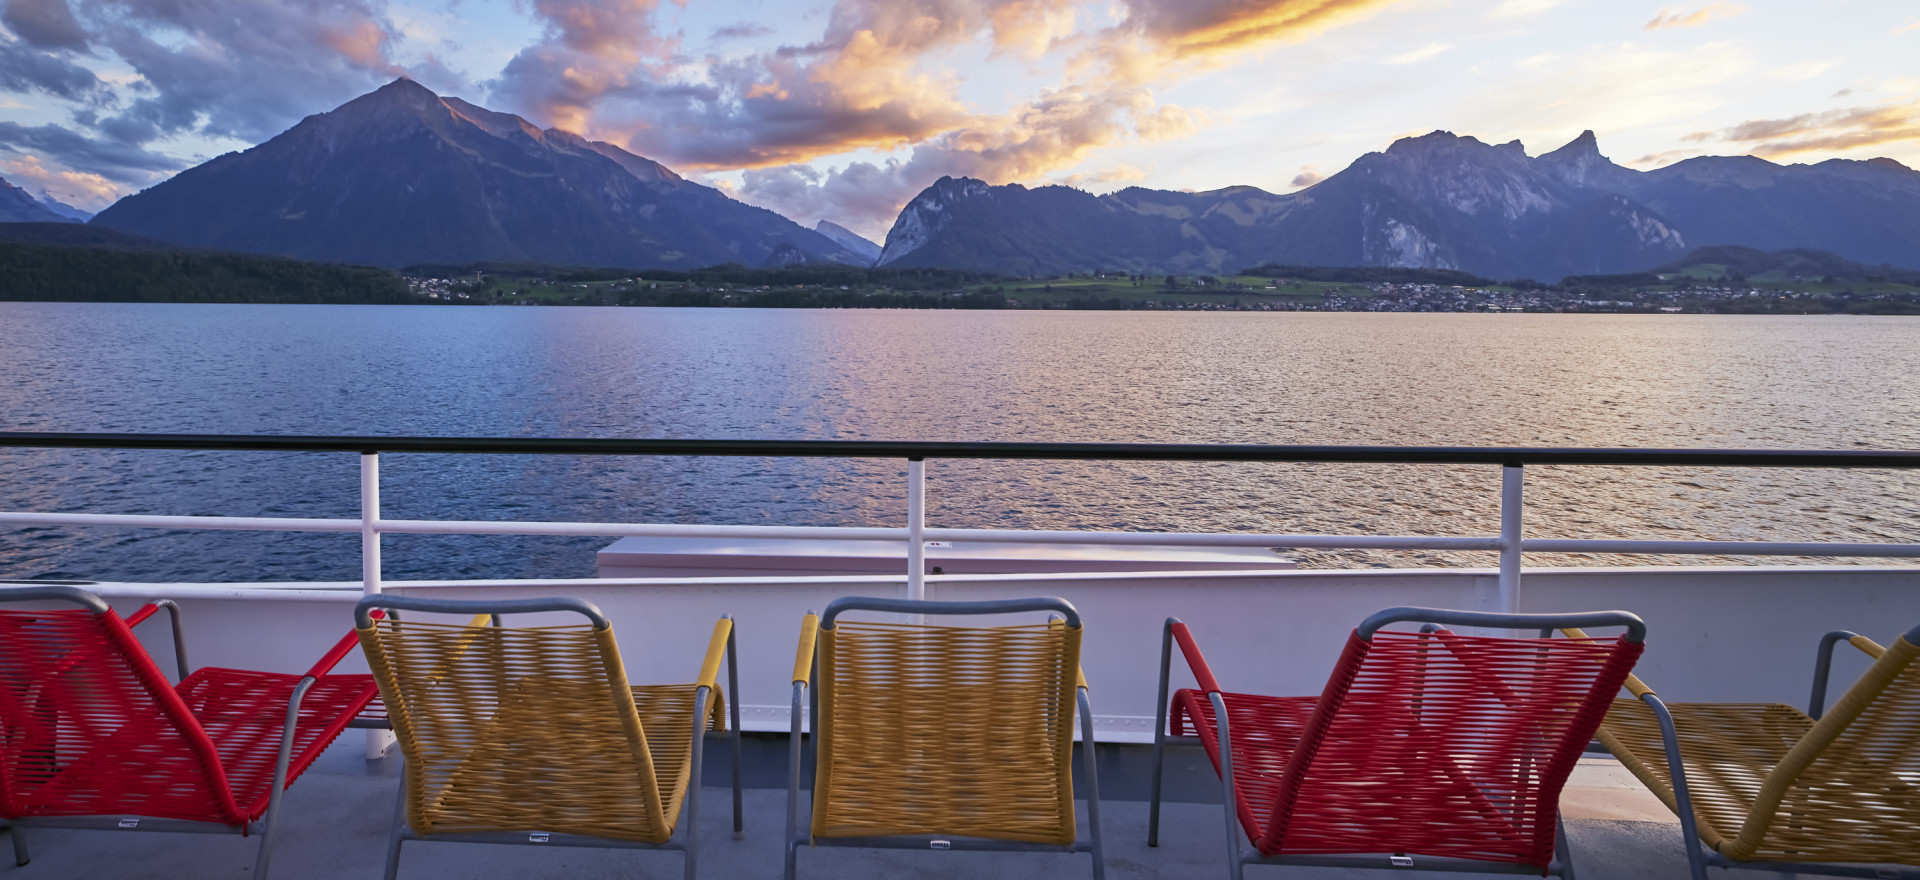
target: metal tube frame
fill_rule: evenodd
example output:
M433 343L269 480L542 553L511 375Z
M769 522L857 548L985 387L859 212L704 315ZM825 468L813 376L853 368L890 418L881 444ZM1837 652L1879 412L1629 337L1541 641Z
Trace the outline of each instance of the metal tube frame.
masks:
M814 755L817 775L819 706L817 689L820 643L816 642L808 682L794 681L790 719L789 774L784 869L784 880L797 880L797 849L802 845L825 847L1074 853L1091 853L1093 880L1105 880L1097 772L1097 754L1088 689L1084 686L1076 687L1076 704L1081 726L1081 765L1087 803L1088 835L1067 845L1059 845L958 836L908 835L875 837L815 838L799 829L799 806L804 756L801 739L803 701L811 702L806 716L807 738ZM917 601L874 597L846 597L832 601L818 619L821 631L831 630L839 613L861 610L887 613L953 615L994 614L1045 611L1061 614L1067 626L1081 626L1077 610L1066 600L1052 597L962 602Z
M704 684L696 687L688 783L676 832L664 843L652 843L573 834L533 831L457 832L422 835L412 830L406 821L405 808L411 765L404 767L386 861L385 880L396 878L403 843L410 840L453 843L483 843L685 852L684 878L694 880L698 863L700 794L711 688ZM355 608L356 622L362 629L370 626L372 609L399 610L465 615L492 614L491 626L501 626L503 615L513 613L570 612L585 616L596 630L603 631L612 626L593 603L569 596L516 600L454 600L372 593L362 598ZM730 629L726 647L728 686L736 694L729 709L731 723L734 838L739 839L743 833L742 750L734 632Z

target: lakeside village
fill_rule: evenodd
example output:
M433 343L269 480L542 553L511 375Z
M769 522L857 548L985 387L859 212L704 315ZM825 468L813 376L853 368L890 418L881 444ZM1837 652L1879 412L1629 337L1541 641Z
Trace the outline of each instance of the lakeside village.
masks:
M851 278L754 277L786 272L735 269L703 278L704 270L661 277L640 276L585 278L578 272L557 272L547 276L476 272L456 277L408 277L409 289L422 301L461 304L752 307L1029 309L1243 311L1610 313L1920 314L1920 289L1905 284L1794 278L1746 283L1678 276L1607 276L1599 283L1575 277L1553 286L1524 281L1490 286L1401 281L1333 281L1253 276L1133 276L1115 273L1086 273L1042 279L979 278L946 271L924 272L915 277ZM1614 286L1611 278L1631 278L1653 284ZM862 275L880 270L849 270Z

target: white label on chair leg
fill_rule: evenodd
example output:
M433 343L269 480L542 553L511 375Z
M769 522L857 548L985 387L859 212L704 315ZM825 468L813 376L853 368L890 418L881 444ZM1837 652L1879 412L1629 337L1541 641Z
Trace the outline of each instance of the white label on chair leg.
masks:
M546 832L533 832L529 834L529 843L540 844L548 843L550 839L550 834Z
M951 842L947 840L932 840L929 843L931 849L938 850L950 850L952 846Z
M1412 857L1404 855L1391 855L1389 859L1391 866L1398 867L1414 867L1414 861Z
M118 821L118 827L124 829L135 829L139 824L141 819L135 818L123 818Z

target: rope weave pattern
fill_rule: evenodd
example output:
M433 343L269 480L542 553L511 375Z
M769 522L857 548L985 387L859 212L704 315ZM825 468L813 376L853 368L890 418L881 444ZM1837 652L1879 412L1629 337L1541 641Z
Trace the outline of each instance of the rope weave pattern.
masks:
M1816 722L1794 707L1780 704L1670 704L1701 840L1729 858L1788 861L1920 864L1920 663L1920 648L1901 638ZM1645 703L1617 700L1598 738L1672 810L1677 806L1657 719Z
M689 776L696 685L629 686L611 630L597 632L587 625L512 628L409 622L380 621L358 632L409 767L406 791L408 824L419 834L533 829L657 843L671 839ZM717 687L711 694L707 729L724 730L724 698Z
M1472 637L1441 631L1433 634L1378 632L1370 642L1353 634L1321 697L1313 700L1227 695L1239 815L1250 840L1265 855L1395 852L1533 865L1545 871L1552 861L1559 791L1642 648L1623 639L1555 640ZM1175 734L1199 735L1219 767L1213 717L1203 695L1184 690L1176 698L1170 723Z
M81 816L126 814L243 826L266 813L287 706L299 676L208 667L196 671L177 687L170 685L120 617L78 608L46 611L0 611L0 817ZM305 696L297 725L288 784L298 777L375 694L370 676L323 675Z
M938 834L1068 845L1076 838L1070 761L1081 631L1061 624L995 627L922 626L842 621L819 632L819 768L815 787L812 832L816 837Z

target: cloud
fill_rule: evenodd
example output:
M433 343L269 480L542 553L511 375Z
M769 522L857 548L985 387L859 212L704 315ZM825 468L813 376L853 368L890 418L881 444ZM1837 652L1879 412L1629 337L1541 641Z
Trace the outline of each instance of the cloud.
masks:
M117 200L121 189L120 185L98 174L53 169L46 166L36 155L26 155L15 159L0 161L0 170L9 181L24 182L62 202L85 210L97 212Z
M1892 33L1896 35L1910 31L1920 31L1920 18L1917 18L1912 21L1894 30Z
M100 105L109 101L111 96L100 79L91 71L53 53L29 47L25 41L0 42L0 90L21 93L37 92L65 100Z
M1747 11L1745 7L1723 0L1718 0L1690 13L1678 10L1664 9L1643 27L1647 30L1657 30L1675 27L1693 27L1703 25L1716 18L1722 18L1740 14Z
M1325 179L1323 175L1309 167L1303 169L1291 179L1291 185L1297 188L1304 188L1312 186Z
M776 32L773 28L755 23L743 21L717 28L710 34L710 39L717 41L722 40L747 39L772 35Z
M16 122L0 121L0 148L20 154L34 154L50 158L69 169L123 183L137 185L151 182L157 177L182 167L180 160L128 144L93 138L59 125L26 126Z
M87 35L77 20L66 0L6 0L4 8L0 10L0 20L20 39L37 48L88 51Z
M1177 56L1242 49L1278 42L1303 40L1397 2L1397 0L1124 0L1128 13L1126 25Z
M1689 141L1717 140L1746 145L1751 154L1767 158L1786 157L1808 153L1842 151L1878 145L1920 140L1920 101L1801 114L1779 119L1748 121L1718 132L1700 132L1686 136Z
M1382 62L1388 64L1402 65L1415 63L1433 58L1453 48L1450 44L1440 43L1432 43L1417 49L1384 58Z

